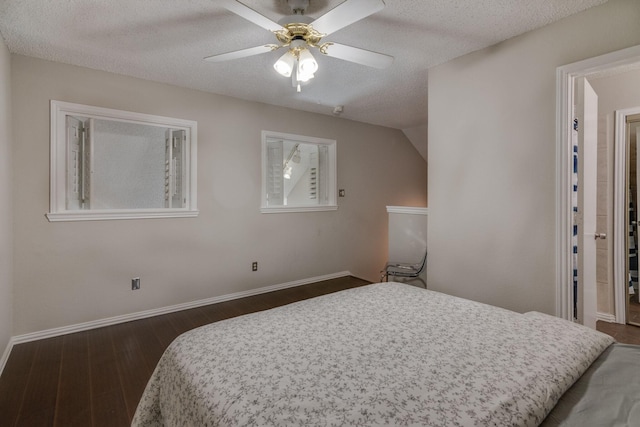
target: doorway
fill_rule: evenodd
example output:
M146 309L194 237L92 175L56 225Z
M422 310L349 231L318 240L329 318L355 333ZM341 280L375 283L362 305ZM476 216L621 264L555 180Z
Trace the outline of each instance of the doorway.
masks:
M614 170L615 182L622 185L614 190L617 197L615 209L617 214L613 221L617 223L623 223L625 227L620 227L621 235L615 235L616 241L616 253L625 255L623 263L616 255L616 268L619 269L617 276L626 278L614 283L615 292L624 303L624 323L640 326L640 291L638 283L638 272L640 265L638 261L639 254L638 249L639 237L638 228L640 200L640 158L638 151L638 143L640 131L640 106L626 109L616 110L615 115L615 142L616 154Z
M574 219L572 186L573 178L573 143L572 132L574 121L573 109L575 98L575 84L577 79L594 75L622 67L628 67L634 64L640 64L640 46L637 46L564 66L557 69L557 178L557 262L556 299L556 315L571 321L576 320L575 304L584 308L583 317L599 317L595 306L585 307L585 301L578 301L579 291L574 287L573 240ZM616 292L615 301L615 316L610 317L618 323L625 323L625 298L620 301ZM585 262L578 268L582 269L586 265L596 263L594 259ZM616 236L618 229L625 224L616 224ZM618 282L621 278L615 277L614 282ZM577 271L579 276L584 271Z

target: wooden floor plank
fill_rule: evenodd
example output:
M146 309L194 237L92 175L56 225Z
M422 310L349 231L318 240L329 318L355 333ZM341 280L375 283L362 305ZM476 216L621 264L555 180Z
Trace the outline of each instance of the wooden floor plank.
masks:
M346 277L215 304L185 311L44 340L15 345L0 379L0 426L65 426L110 427L129 426L141 394L159 357L166 348L180 333L201 325L362 285L369 283L352 277ZM640 327L610 324L598 321L598 330L611 334L620 342L640 343Z
M598 331L611 335L618 342L629 344L640 345L640 327L636 326L626 325L605 322L599 320L596 327Z
M211 323L202 307L198 307L193 309L184 311L184 314L191 318L196 328Z
M151 329L163 348L166 349L171 342L180 334L164 314L163 316L157 316L148 319Z
M126 410L127 418L131 420L135 412L140 397L155 366L149 367L144 356L145 349L140 343L140 338L136 328L139 322L130 322L110 327L112 344L114 351L117 370Z
M237 304L234 308L233 301L228 301L201 307L201 311L205 314L209 323L211 323L231 318L240 315L240 310L237 309Z
M56 337L37 341L35 358L27 380L25 399L21 407L18 421L18 425L32 426L48 426L53 425L57 398L58 385L60 377L63 337Z
M130 330L137 338L143 354L149 374L154 370L157 363L162 355L168 344L166 344L158 338L154 329L152 323L149 319L143 319L143 320L129 323Z
M202 319L192 317L199 313L195 310L184 310L167 315L168 320L169 320L177 331L181 334L187 331L195 328L207 323L202 323ZM197 317L204 317L200 311L201 316ZM206 320L206 316L204 319Z
M31 368L35 362L36 352L37 346L33 343L25 343L14 346L0 378L0 425L7 426L14 426L18 422L21 407L25 399L26 388Z
M119 377L117 362L117 356L112 345L110 327L92 330L88 342L90 370L92 427L113 427L129 425L129 419Z
M91 425L91 404L90 397L91 387L89 361L88 336L89 332L79 332L81 333L70 334L63 337L62 355L60 377L58 388L58 397L54 422L55 426L76 426L81 427Z

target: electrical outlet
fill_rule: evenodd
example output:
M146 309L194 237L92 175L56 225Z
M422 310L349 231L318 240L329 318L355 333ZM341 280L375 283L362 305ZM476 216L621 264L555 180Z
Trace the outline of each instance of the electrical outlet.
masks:
M257 271L258 269L258 262L256 261L252 263L252 271Z
M344 189L339 189L339 197L345 197L346 194Z
M131 279L131 289L134 290L139 290L140 288L140 278L138 277Z

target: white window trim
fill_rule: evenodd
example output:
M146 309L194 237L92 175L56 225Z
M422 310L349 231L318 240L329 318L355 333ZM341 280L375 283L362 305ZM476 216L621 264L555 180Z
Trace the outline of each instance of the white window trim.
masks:
M338 209L337 202L337 141L330 139L306 136L262 130L262 165L261 178L262 182L261 203L260 213L296 213L326 211L334 211ZM266 150L267 144L267 138L273 138L297 141L310 144L325 145L328 147L328 152L330 160L329 185L329 203L322 205L302 206L304 205L280 206L267 206L267 188L266 184L267 156Z
M65 221L137 219L192 217L196 217L199 212L197 208L197 122L188 120L145 114L51 100L50 127L50 211L45 215L50 222ZM70 114L101 119L126 121L126 122L151 125L161 125L177 129L185 130L188 142L186 149L189 162L188 169L185 174L188 180L186 194L187 201L186 208L89 210L66 210L66 153L67 145L66 138L65 117Z

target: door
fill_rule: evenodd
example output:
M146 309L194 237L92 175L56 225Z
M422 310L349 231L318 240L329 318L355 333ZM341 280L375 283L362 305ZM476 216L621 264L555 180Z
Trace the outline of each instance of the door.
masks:
M625 137L626 161L628 166L625 178L626 186L626 196L630 199L625 202L627 215L625 236L627 237L626 247L627 251L627 266L626 273L628 280L625 308L625 319L628 324L640 326L640 291L638 283L638 272L639 268L638 261L638 214L640 191L640 158L638 150L638 142L640 135L640 115L626 115Z
M578 227L578 275L577 298L577 320L584 325L596 329L597 297L596 274L596 239L606 237L605 235L596 233L596 201L597 179L597 145L598 99L597 95L589 83L583 76L576 80L576 99L575 116L577 120L578 158L578 209L575 222Z

